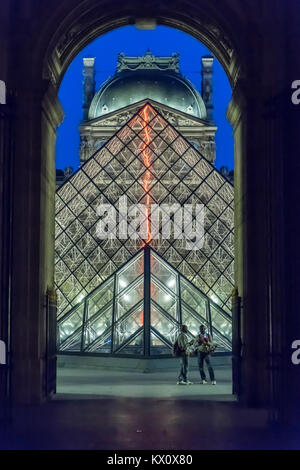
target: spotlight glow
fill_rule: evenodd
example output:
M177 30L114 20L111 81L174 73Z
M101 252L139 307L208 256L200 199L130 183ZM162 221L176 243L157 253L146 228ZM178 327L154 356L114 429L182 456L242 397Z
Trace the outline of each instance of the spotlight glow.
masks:
M210 298L214 303L218 303L218 299L213 293L210 297Z
M125 288L127 285L127 283L122 279L120 279L119 282L120 287Z
M176 282L175 279L171 279L168 283L167 286L170 288L174 287Z

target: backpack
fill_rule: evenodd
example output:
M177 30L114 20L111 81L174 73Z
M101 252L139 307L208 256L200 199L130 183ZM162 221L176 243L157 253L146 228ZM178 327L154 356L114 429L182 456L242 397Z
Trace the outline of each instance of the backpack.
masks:
M177 339L174 344L173 347L173 356L176 357L180 357L182 355L183 351L179 346L178 343L178 339Z

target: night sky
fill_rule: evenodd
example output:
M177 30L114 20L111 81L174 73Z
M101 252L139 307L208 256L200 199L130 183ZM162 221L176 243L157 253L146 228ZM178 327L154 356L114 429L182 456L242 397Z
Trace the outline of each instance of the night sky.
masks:
M82 119L82 77L83 57L96 57L95 65L96 71L96 90L98 90L103 82L115 73L118 53L123 51L126 55L137 56L144 55L148 48L155 55L167 56L176 52L180 54L180 66L182 74L192 82L196 89L201 90L201 57L211 52L196 39L176 29L160 26L153 31L141 31L132 26L127 26L112 31L101 36L88 45L78 54L69 67L63 79L59 92L59 97L65 113L65 118L58 130L56 161L56 168L63 168L70 166L76 170L79 165L79 134L78 127ZM232 129L226 118L226 110L231 97L231 88L225 72L219 62L215 58L214 67L214 117L218 130L216 135L217 151L216 167L227 166L231 169L233 168L233 142Z

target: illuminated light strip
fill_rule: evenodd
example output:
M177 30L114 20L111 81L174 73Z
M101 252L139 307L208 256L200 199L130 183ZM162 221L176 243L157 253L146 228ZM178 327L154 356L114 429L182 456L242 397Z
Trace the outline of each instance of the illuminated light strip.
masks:
M148 244L151 240L151 230L149 217L150 209L149 181L151 176L149 169L150 165L150 156L147 150L151 151L148 146L150 142L150 138L148 125L149 121L148 109L148 105L146 105L142 112L143 112L144 119L143 126L145 131L146 139L146 144L144 141L143 146L142 154L143 156L144 164L148 170L146 171L143 184L144 189L146 193L147 217L147 234L148 236L146 241L144 241L144 246ZM150 297L152 298L153 289L153 285L151 281L150 286ZM142 312L141 321L142 327L144 322L143 319L143 314Z
M145 131L146 143L144 140L143 145L142 153L144 165L148 169L146 170L143 182L143 187L146 193L146 202L147 210L146 208L147 226L147 240L144 239L143 246L147 245L151 240L151 230L149 217L150 211L150 202L149 185L149 181L151 177L151 174L149 170L150 164L150 156L149 152L151 152L148 146L151 140L150 135L148 124L149 122L149 118L148 111L149 105L147 105L143 108L142 112L144 120L143 121L143 128ZM142 310L140 317L140 327L144 326L144 313ZM153 285L151 281L150 291L150 295L152 298L153 289ZM139 117L137 116L135 121L131 124L134 125Z
M144 127L146 138L146 142L143 143L143 148L142 152L144 163L147 169L149 169L150 165L150 156L147 151L149 150L148 146L150 142L150 137L148 125L149 120L148 111L148 105L146 105L142 111L144 118L143 129ZM151 240L151 232L149 216L150 214L149 210L150 203L149 186L149 182L151 175L150 171L147 170L144 177L143 186L146 193L146 197L147 213L147 239L144 243L144 245L149 243Z

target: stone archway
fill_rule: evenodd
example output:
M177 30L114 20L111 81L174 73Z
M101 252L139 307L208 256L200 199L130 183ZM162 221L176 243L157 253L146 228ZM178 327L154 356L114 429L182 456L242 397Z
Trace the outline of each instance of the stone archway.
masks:
M83 20L79 19L80 27L78 25L66 26L62 37L58 34L53 39L47 50L47 55L44 63L43 72L43 76L50 80L52 84L56 89L59 85L64 72L73 58L86 43L92 40L108 28L111 28L111 21L107 26L104 19L104 25L100 24L95 27L94 23L91 24L90 19L94 17L92 14L85 16ZM208 20L204 21L198 22L197 29L194 24L192 27L185 23L186 20L176 20L163 16L160 18L154 18L155 22L179 28L183 31L187 32L208 45L219 58L225 69L230 81L232 87L234 87L242 74L243 67L237 57L239 53L235 49L230 40L220 29L220 27ZM114 22L117 26L134 22L132 17L120 19L116 18ZM240 293L242 290L242 285L240 285ZM235 392L239 388L235 386ZM136 17L136 22L140 19Z
M192 35L207 45L220 61L228 76L233 89L233 98L228 115L234 128L236 181L236 252L239 260L236 264L236 284L243 301L241 332L242 342L242 381L241 396L245 402L257 405L267 404L274 387L270 387L269 358L273 348L280 349L280 339L272 343L272 318L278 318L278 326L282 321L281 311L285 295L279 295L276 289L282 275L282 249L278 249L281 234L275 222L278 217L276 196L271 190L284 185L279 170L269 171L275 154L280 159L277 148L287 136L281 132L272 134L274 122L279 123L277 114L268 121L266 114L270 108L266 103L282 90L285 77L283 70L278 76L274 61L284 60L284 37L273 37L271 22L264 23L257 16L257 4L232 0L223 0L217 6L206 0L196 3L187 0L173 3L155 1L144 5L143 17L156 18L157 23L178 28ZM16 142L13 191L15 200L20 202L13 207L14 231L14 245L11 306L13 327L12 334L14 365L12 376L12 395L15 402L40 401L46 397L45 378L47 345L46 334L46 292L53 289L54 179L54 162L56 129L62 118L62 111L56 96L59 84L69 64L82 47L98 35L122 25L133 24L140 16L140 2L133 0L125 3L90 0L80 1L71 0L42 7L36 13L32 5L16 14L16 25L21 25L26 15L33 18L25 30L30 39L25 40L22 28L14 40L15 55L10 60L11 87L16 94L14 128ZM279 48L267 57L268 39L263 39L267 28ZM283 28L287 10L278 6L273 13ZM257 362L260 366L260 380L257 381ZM262 11L263 18L267 18L267 11ZM250 269L250 265L257 265L257 270ZM270 241L271 230L275 241ZM27 66L29 58L32 67Z

